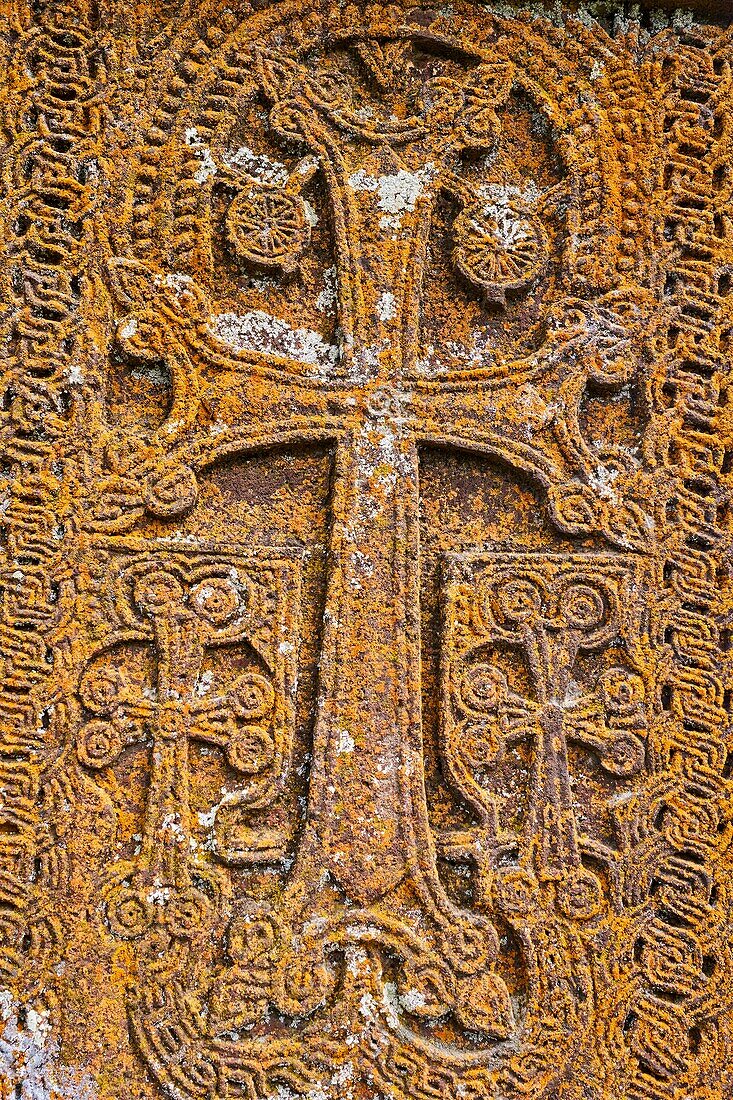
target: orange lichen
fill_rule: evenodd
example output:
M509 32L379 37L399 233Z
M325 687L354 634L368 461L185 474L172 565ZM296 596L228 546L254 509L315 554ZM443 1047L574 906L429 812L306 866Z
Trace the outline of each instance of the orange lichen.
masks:
M65 3L1 5L6 150L3 201L3 584L0 785L2 889L0 1093L26 1100L374 1100L724 1100L731 1096L731 927L730 542L731 36L714 12L628 15L621 5L381 5Z

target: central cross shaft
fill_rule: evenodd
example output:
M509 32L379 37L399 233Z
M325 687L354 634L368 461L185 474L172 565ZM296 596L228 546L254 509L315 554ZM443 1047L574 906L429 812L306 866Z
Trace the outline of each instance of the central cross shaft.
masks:
M363 902L387 892L404 875L407 846L399 832L400 808L409 784L410 758L420 752L420 718L415 699L419 678L417 593L418 545L417 522L417 457L414 442L395 433L393 423L366 420L338 450L332 561L321 691L325 693L316 730L315 760L323 762L322 803L312 810L323 843L322 861L353 899Z
M335 149L328 150L326 174L334 201L336 226L343 226L340 289L341 316L348 319L344 369L354 377L353 393L358 410L338 447L333 505L332 562L321 691L325 692L316 729L315 761L323 761L322 802L311 809L323 847L319 858L352 899L363 904L390 891L404 875L410 848L400 830L411 783L409 773L421 754L418 630L418 451L404 414L411 395L400 388L400 380L413 366L420 277L434 194L421 189L423 176L399 170L393 152L384 147L362 158L360 171L351 173Z

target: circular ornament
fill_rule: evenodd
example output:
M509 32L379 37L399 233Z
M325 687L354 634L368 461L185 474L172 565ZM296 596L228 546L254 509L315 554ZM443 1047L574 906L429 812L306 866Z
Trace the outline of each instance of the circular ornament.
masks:
M226 749L227 759L232 767L245 774L255 774L261 772L271 764L275 755L275 747L274 740L269 732L259 725L248 725L237 729L231 738Z
M484 718L483 720L469 720L462 723L456 732L455 742L451 749L457 760L463 762L473 770L486 769L498 765L504 755L506 744L501 734L498 720L488 721Z
M191 593L189 602L199 617L207 622L216 629L224 627L235 617L240 608L240 597L236 587L229 578L219 577L210 577L197 584Z
M122 740L118 731L112 723L104 720L94 720L85 724L80 731L77 747L77 752L80 762L90 768L99 769L107 767L115 761L122 750Z
M246 721L252 721L264 717L270 713L275 701L275 693L271 683L264 677L256 673L247 673L239 679L235 688L237 716Z
M469 282L482 291L488 301L500 306L506 305L506 295L526 290L546 271L549 255L547 235L540 221L513 202L493 202L489 199L476 201L465 207L455 222L453 229L455 242L453 261L457 269Z
M119 705L125 701L129 689L125 675L116 668L93 667L86 670L81 679L79 690L82 703L91 713L102 716L106 716L112 713Z
M454 972L460 975L471 975L481 973L499 954L499 937L494 925L487 922L480 927L470 926L456 922L450 929L443 930L442 947L447 961Z
M205 924L211 908L209 900L203 892L194 887L190 887L179 894L174 895L166 906L165 917L165 923L171 935L181 938L190 938Z
M645 695L644 682L640 676L622 667L613 667L606 670L599 679L598 684L604 704L611 713L622 716L631 716L644 701Z
M308 1017L327 1003L334 990L336 983L336 975L324 960L309 955L302 947L297 955L287 954L283 956L274 978L272 992L272 1002L282 1014L292 1017Z
M629 732L618 736L608 745L600 758L601 766L609 773L619 778L627 778L637 773L642 769L645 759L645 750L644 745L640 738Z
M495 714L508 697L508 687L506 678L503 672L496 666L487 662L481 661L469 665L463 673L460 686L460 691L463 702L470 708L482 713Z
M195 474L189 466L170 460L163 460L151 471L146 480L143 497L146 510L159 519L171 519L183 514L193 508L198 496L198 486Z
M603 504L590 487L574 479L563 485L553 485L548 489L547 498L551 519L560 530L571 535L586 535L597 531L602 524Z
M505 618L511 622L532 625L540 618L542 610L541 592L531 579L523 578L509 580L499 588L497 595L499 607Z
M241 964L248 964L266 958L277 944L280 933L275 917L271 914L244 913L232 919L228 931L227 938L228 954L231 959Z
M508 868L497 873L494 885L494 902L498 910L508 917L520 917L525 918L538 908L540 904L540 896L539 885L534 875L523 868Z
M596 875L584 868L580 867L567 873L563 879L558 882L556 898L558 908L569 920L586 921L598 915L602 907L603 897L600 883Z
M560 598L559 605L561 613L567 626L571 629L585 633L594 629L602 623L606 609L606 605L601 591L593 586L583 583L571 583L564 590Z
M304 202L301 198L282 189L254 181L233 199L226 216L226 226L229 242L239 258L253 265L269 269L278 269L285 273L293 272L301 255L310 242L311 231Z
M152 618L173 608L178 608L183 602L184 590L180 580L175 574L159 566L153 568L148 572L135 578L133 593L134 602L142 614Z
M114 935L126 939L136 939L144 935L153 922L152 906L143 893L128 886L123 885L115 890L107 903L107 918L111 930Z

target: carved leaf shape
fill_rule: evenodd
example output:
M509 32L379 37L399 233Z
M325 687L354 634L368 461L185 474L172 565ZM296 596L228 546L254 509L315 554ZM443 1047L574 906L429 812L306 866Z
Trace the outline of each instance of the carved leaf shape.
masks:
M453 998L449 971L431 963L416 963L409 961L403 967L400 984L400 1002L403 1008L412 1015L425 1019L437 1018L446 1014L452 1008Z
M108 261L108 270L112 292L118 303L131 310L155 294L156 290L155 282L156 274L153 268L139 260L122 257L114 257Z
M296 81L303 75L297 64L289 59L267 51L256 51L256 70L263 89L271 100L276 101L289 96Z
M653 538L654 526L652 518L639 505L632 501L622 501L608 508L608 516L604 532L614 543L625 548L636 549L642 549L648 547L651 543Z
M515 1018L507 985L497 973L485 972L462 979L459 984L458 1001L455 1012L456 1018L465 1027L497 1039L508 1039L515 1027Z

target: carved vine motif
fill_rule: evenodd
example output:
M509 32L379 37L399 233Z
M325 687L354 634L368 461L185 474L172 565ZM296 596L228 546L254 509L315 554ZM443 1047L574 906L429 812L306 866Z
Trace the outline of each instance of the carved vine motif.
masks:
M3 707L5 975L26 974L23 996L47 1012L82 939L115 977L119 1066L112 1093L190 1100L387 1096L396 1100L628 1097L632 1100L723 1100L730 989L730 749L725 569L728 458L724 382L728 343L730 35L690 26L609 34L597 21L376 6L317 11L289 4L239 16L217 3L175 15L154 39L112 3L108 37L59 4L30 24L16 12L18 112L11 128L12 225L6 456L12 467L6 602L9 702ZM520 481L534 517L525 531L496 524L488 544L465 522L430 580L425 544L430 449L484 463L474 488L490 497L488 468ZM317 491L296 481L308 447L328 455L326 547L310 543ZM156 424L113 404L120 377L127 395L170 379ZM440 330L452 298L479 327ZM101 179L104 205L87 234L90 181ZM96 135L111 126L108 157Z

